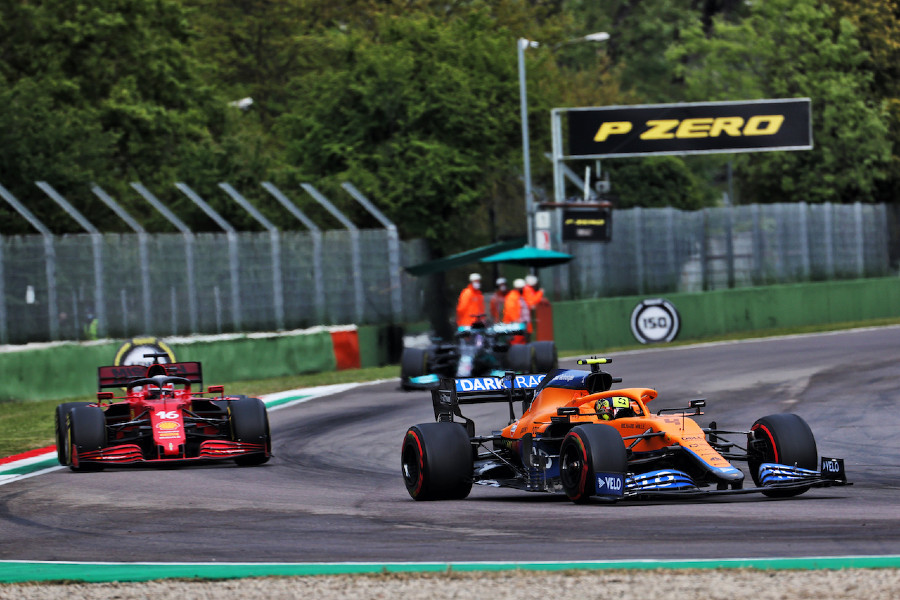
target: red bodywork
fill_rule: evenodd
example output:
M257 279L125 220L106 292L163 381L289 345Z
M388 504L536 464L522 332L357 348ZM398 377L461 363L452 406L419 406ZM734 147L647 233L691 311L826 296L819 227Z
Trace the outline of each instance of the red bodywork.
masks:
M238 440L232 420L232 403L259 400L224 396L224 386L211 386L207 393L202 392L202 370L199 362L185 362L164 364L100 367L98 402L90 405L103 409L106 428L105 443L97 448L78 447L71 432L65 436L69 446L68 463L75 469L91 463L97 465L228 459L252 456L245 464L259 464L271 457L271 444L268 434L268 422L265 416L265 435L252 442ZM115 396L108 388L125 388L125 396ZM201 392L192 392L191 385L197 385Z

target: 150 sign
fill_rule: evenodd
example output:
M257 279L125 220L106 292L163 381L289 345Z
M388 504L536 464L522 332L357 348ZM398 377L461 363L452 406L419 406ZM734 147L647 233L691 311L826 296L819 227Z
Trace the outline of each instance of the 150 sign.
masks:
M660 342L670 342L675 339L680 329L680 319L676 308L668 300L661 299L648 299L641 302L634 309L631 316L631 329L633 334L638 341L644 344Z

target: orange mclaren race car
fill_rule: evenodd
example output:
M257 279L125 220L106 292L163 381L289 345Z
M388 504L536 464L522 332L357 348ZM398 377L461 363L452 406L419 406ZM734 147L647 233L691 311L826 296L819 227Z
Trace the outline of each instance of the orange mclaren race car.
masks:
M436 422L410 426L402 444L402 474L409 494L416 500L462 499L469 495L473 483L509 487L530 491L563 492L577 504L594 497L611 501L634 498L675 497L759 492L772 498L798 495L813 487L848 485L842 459L822 457L820 466L815 439L807 423L799 415L783 413L760 417L748 431L720 431L714 422L706 429L694 422L706 400L691 400L687 408L661 409L654 414L647 408L658 392L647 388L611 389L620 380L599 369L610 359L579 360L591 370L556 370L546 375L516 375L511 373L502 378L447 379L431 394ZM488 436L476 436L474 422L463 415L459 406L487 402L508 402L510 424ZM754 486L744 487L744 473L729 461L746 461ZM523 413L517 419L514 412L521 401Z
M202 368L199 362L156 363L166 354L147 354L155 363L151 365L104 366L99 368L98 402L61 403L56 410L56 444L59 463L77 471L137 463L172 463L232 459L239 465L257 465L267 462L271 455L271 440L265 404L258 398L224 395L224 386L209 386L207 394L202 393ZM116 398L109 388L125 388L125 396ZM197 385L199 391L193 392L190 385Z

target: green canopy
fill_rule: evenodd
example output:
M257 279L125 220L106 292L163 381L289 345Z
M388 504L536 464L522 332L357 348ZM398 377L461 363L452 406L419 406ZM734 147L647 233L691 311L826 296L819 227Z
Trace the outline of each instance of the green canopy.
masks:
M421 276L448 270L475 262L485 257L523 246L526 242L526 238L522 237L507 241L495 243L431 261L404 268L407 272L414 276Z
M524 246L519 248L500 252L480 259L481 263L510 263L530 266L536 268L542 268L567 263L575 257L566 253L556 251L539 249L529 246Z

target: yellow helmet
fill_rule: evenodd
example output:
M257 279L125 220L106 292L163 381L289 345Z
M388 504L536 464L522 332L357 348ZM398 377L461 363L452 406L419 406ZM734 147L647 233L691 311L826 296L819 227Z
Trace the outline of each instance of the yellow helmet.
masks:
M597 401L595 406L598 416L603 420L611 420L616 418L619 409L630 408L631 402L629 398L620 396L612 396L614 397L604 398Z

